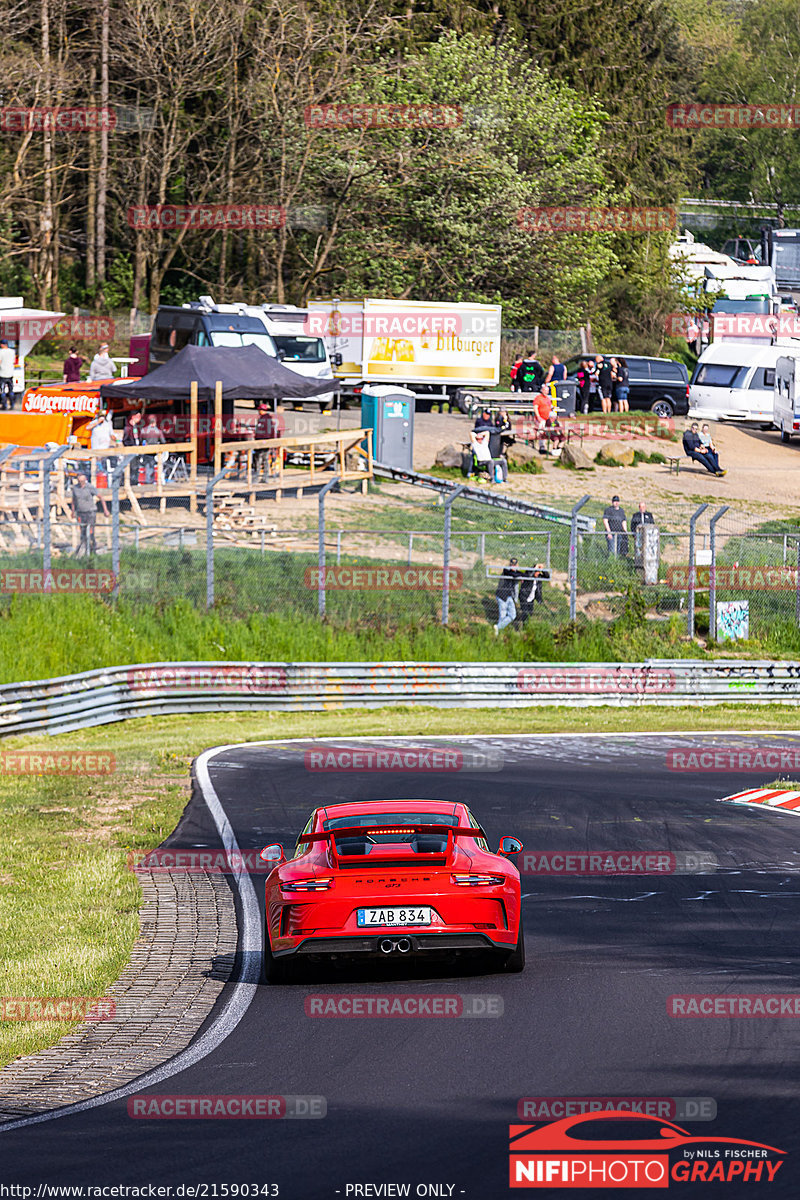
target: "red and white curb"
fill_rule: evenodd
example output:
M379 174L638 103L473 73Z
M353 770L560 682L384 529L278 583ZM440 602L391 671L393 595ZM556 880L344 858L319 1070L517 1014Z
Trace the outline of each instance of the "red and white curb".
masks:
M800 811L800 791L781 789L772 790L763 789L751 789L725 797L723 801L737 804L760 805L765 807Z

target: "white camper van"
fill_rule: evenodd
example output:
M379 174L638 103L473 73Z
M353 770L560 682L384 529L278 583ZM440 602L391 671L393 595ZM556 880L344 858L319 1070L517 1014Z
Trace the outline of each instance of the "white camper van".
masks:
M782 441L788 442L793 434L800 434L800 357L782 356L777 360L774 390L774 405L773 422L776 428L780 430Z
M261 319L275 344L279 357L286 367L310 379L330 379L331 391L314 398L324 408L329 407L333 400L336 388L331 361L325 339L310 330L308 310L296 306L265 303L259 307L247 306L245 312Z
M761 343L734 341L723 341L710 344L700 357L690 383L689 402L689 417L694 420L716 420L760 424L771 427L773 420L773 394L776 364L785 347Z

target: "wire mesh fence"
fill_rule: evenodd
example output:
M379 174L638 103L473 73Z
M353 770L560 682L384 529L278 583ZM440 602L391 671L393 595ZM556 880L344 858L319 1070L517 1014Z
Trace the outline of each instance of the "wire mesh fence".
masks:
M800 530L788 522L764 522L731 508L696 510L694 537L690 537L688 509L668 524L657 519L635 528L605 529L602 506L590 503L583 512L595 512L594 527L571 532L568 508L558 520L540 520L469 499L420 492L418 501L405 492L401 504L357 510L354 525L324 521L324 502L303 528L281 528L266 515L233 527L223 497L213 499L208 521L185 512L170 524L158 524L158 513L144 510L144 523L136 523L125 509L117 522L115 559L113 521L103 518L94 523L92 545L87 545L81 523L53 513L49 526L42 516L0 520L0 574L4 596L21 591L96 590L109 599L167 607L178 602L202 609L210 606L246 620L253 613L324 619L344 626L417 627L445 622L460 628L503 625L520 631L530 619L545 619L553 627L572 619L610 621L620 616L634 593L652 621L678 616L688 633L724 641L762 634L778 621L800 625ZM41 571L48 560L54 576L49 581ZM75 574L80 567L91 579L88 585Z

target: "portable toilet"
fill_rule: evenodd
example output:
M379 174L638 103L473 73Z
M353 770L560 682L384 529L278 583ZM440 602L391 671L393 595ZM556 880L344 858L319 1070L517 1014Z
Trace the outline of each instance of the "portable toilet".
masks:
M376 463L409 471L413 469L413 451L415 404L416 398L415 393L401 387L387 384L370 385L363 386L361 393L361 422L363 428L373 429L373 455Z

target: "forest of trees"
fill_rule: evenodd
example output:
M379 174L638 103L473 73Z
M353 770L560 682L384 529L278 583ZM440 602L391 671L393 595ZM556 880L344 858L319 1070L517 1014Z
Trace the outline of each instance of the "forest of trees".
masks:
M102 312L121 308L145 311L210 293L218 300L301 302L311 296L368 294L503 302L506 325L569 328L589 319L600 336L624 330L630 348L658 347L675 300L666 254L671 232L546 234L519 227L519 210L539 206L672 206L683 195L796 204L800 153L796 130L695 132L668 127L665 109L674 102L798 103L800 8L796 0L520 0L317 0L204 0L0 0L4 41L0 142L0 290L38 304ZM131 207L161 205L273 205L288 216L277 228L212 229L131 227ZM447 104L460 116L447 127L334 128L307 123L308 106L346 103ZM13 109L113 109L115 128L62 131L14 127Z

